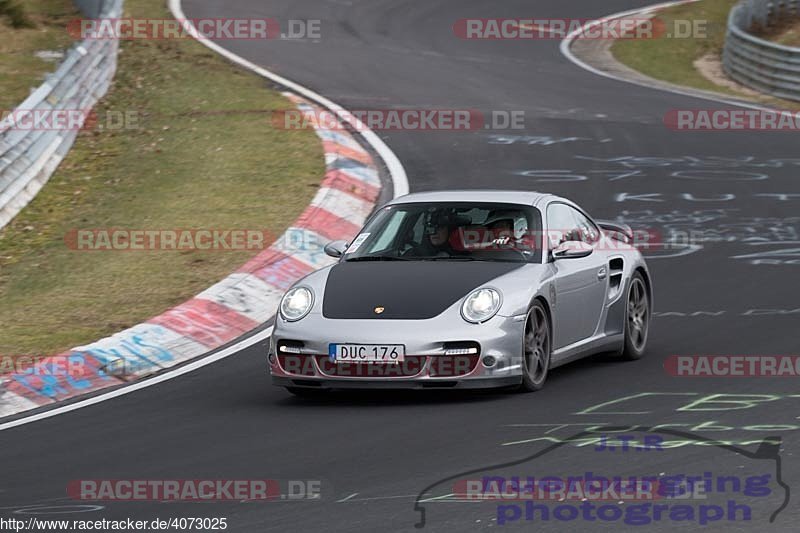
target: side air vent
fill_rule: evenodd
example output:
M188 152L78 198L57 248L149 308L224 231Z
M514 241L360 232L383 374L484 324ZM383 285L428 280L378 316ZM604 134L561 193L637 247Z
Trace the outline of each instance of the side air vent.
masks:
M624 261L622 258L612 258L609 262L609 300L612 300L618 296L621 289L622 281L623 277Z

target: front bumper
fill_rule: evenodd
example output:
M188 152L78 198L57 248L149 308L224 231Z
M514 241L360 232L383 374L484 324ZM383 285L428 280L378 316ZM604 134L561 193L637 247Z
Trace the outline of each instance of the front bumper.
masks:
M312 380L272 376L273 385L285 387L291 387L313 389L342 389L346 390L383 389L414 389L418 390L443 389L487 389L517 386L521 384L522 379L521 375L502 378L458 379L454 380L432 379L411 379L386 381L363 379L354 380L336 379L318 379Z
M483 388L511 386L521 383L522 346L524 317L505 317L497 315L484 324L469 324L459 317L454 318L446 313L428 320L395 320L373 319L350 320L330 319L313 313L298 322L290 323L278 317L270 342L268 364L273 383L277 386L331 388ZM330 361L327 356L330 343L375 344L405 344L406 362L399 364L356 364L338 365ZM445 350L464 346L478 346L478 354L448 355ZM277 348L290 344L296 353L279 352ZM488 355L495 362L488 366L484 361Z

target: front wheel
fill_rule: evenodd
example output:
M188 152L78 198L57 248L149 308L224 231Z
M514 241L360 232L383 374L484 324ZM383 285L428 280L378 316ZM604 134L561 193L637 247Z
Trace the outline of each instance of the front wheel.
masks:
M526 319L523 342L523 360L522 364L523 380L519 390L525 392L531 392L539 390L543 387L549 369L551 353L550 326L547 313L543 305L537 301L533 305L529 311Z
M644 354L648 336L650 317L650 300L646 285L641 274L637 272L633 275L628 293L626 307L625 340L621 359L634 360L641 358Z

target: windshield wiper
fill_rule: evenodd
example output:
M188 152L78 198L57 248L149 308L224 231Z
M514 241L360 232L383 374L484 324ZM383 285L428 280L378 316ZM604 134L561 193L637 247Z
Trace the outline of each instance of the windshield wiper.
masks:
M498 250L509 251L513 251L519 253L522 257L524 262L530 262L531 252L529 250L517 247L515 244L509 243L499 245L503 247Z
M350 258L345 260L345 262L357 262L364 261L362 262L371 261L408 261L409 259L391 256L362 256Z

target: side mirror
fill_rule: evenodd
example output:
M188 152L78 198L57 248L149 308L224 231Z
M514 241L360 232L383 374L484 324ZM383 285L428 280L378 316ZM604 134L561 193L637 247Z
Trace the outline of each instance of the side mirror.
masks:
M343 255L346 250L348 246L347 241L343 240L339 240L335 241L332 241L324 246L324 251L327 255L335 258L339 258Z
M552 255L555 260L584 258L592 254L593 248L589 244L582 241L565 241L552 251Z

